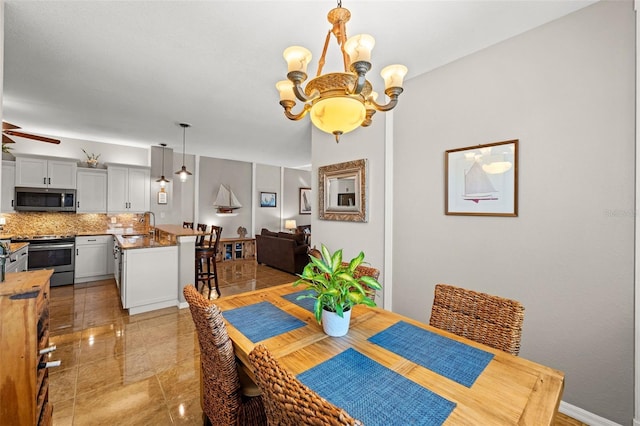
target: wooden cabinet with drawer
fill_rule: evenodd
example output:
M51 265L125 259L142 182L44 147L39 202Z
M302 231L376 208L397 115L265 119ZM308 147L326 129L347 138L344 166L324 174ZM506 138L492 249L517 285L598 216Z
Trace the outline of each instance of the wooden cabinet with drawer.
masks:
M6 274L6 281L0 285L0 351L2 358L0 365L0 425L52 425L53 406L49 401L49 380L47 364L50 355L46 352L49 347L49 307L51 270L39 270L35 271Z

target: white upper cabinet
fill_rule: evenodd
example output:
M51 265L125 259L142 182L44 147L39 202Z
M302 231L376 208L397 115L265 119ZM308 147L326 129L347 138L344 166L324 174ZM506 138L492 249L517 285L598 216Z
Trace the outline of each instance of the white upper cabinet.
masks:
M108 192L107 203L108 213L137 213L148 211L150 207L150 169L141 167L113 166L109 165L107 170L108 180Z
M1 205L0 210L3 212L14 212L15 182L15 162L11 161L2 161L2 187L0 196L1 200Z
M78 213L107 213L107 170L101 169L79 168L77 172L77 196L76 207Z
M26 187L48 188L69 189L76 189L77 160L67 160L39 157L30 157L16 156L16 171L15 186Z

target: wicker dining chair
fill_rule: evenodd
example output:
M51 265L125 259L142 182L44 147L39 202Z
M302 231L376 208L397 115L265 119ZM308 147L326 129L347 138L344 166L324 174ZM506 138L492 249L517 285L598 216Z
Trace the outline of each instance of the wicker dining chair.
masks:
M318 425L336 426L349 425L364 425L361 421L353 418L344 410L334 405L323 398L303 384L291 373L284 369L264 345L257 345L248 356L252 365L257 384L262 391L264 404L269 425L289 426Z
M268 424L261 395L256 396L255 383L252 390L249 383L244 389L241 385L242 374L237 364L231 339L229 338L222 314L219 308L200 294L194 286L188 285L182 290L190 309L197 333L200 346L201 372L201 401L204 414L212 426L229 426L242 425L251 426Z
M445 284L436 284L430 320L430 325L514 355L519 354L524 316L524 308L522 304L516 301Z
M359 278L363 276L369 276L377 280L378 280L380 272L378 269L361 264L361 265L357 266L354 272L354 278ZM375 299L376 290L369 287L363 284L367 296L373 300ZM343 262L342 265L349 266L349 262Z

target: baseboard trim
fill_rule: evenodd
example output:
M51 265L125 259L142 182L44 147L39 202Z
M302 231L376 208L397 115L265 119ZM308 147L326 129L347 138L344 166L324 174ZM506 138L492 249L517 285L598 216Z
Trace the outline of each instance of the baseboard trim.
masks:
M592 413L580 408L562 401L561 402L559 408L560 412L591 426L622 426L619 424L611 421L605 418L596 415ZM634 419L634 425L639 426L640 424L636 423Z

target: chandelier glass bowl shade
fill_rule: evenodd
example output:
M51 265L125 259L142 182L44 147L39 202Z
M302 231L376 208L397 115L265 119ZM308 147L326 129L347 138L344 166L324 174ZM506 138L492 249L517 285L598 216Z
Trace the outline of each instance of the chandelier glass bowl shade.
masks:
M402 92L403 79L408 69L402 65L390 65L381 70L381 74L385 81L385 93L389 99L388 103L381 105L376 102L377 93L373 92L371 83L364 77L371 68L371 52L375 44L374 38L367 34L360 34L347 39L346 32L346 25L351 15L349 11L341 6L341 1L338 1L338 7L331 10L326 18L333 25L325 40L324 48L318 64L317 74L303 89L302 85L307 79L307 67L312 58L311 52L304 47L294 46L285 49L283 55L288 65L287 80L279 81L276 85L280 95L280 103L284 109L285 116L292 120L300 120L309 113L312 123L321 130L334 135L338 143L340 135L351 131L360 126L369 126L376 111L389 111L395 107L399 96ZM326 53L332 33L335 37L342 53L344 65L344 72L322 74ZM305 104L298 114L292 112L298 100Z
M170 183L170 179L169 181L164 175L165 152L166 143L165 145L165 143L161 143L162 149L162 174L160 178L155 181L160 183L160 187L163 189L165 188L167 183Z
M183 129L183 160L181 169L174 173L179 175L179 178L181 182L186 182L188 178L188 177L192 175L192 173L187 170L185 164L185 138L186 128L190 127L190 124L184 123L179 123L179 124Z

